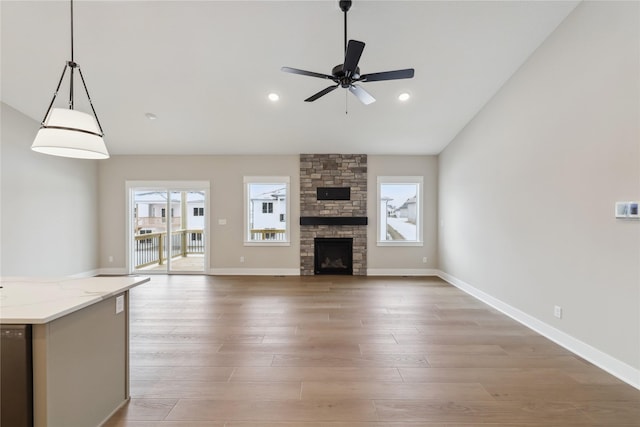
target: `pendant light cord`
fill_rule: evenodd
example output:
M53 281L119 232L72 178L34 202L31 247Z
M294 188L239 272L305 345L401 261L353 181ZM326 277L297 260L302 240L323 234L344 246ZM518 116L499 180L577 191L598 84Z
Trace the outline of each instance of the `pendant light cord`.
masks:
M44 116L40 124L44 126L48 116L53 106L64 78L67 68L70 68L70 84L69 105L69 109L74 110L74 71L76 67L77 69L90 106L97 124L100 131L100 136L105 135L94 107L83 75L80 67L74 60L74 31L73 0L70 0L70 13L71 21L70 25L71 29L71 60L66 62L61 75L52 99Z
M74 36L73 13L73 0L70 0L70 19L71 33L70 31L71 37L71 59L69 65L71 69L70 73L71 73L70 83L69 106L70 109L74 109L74 69L76 66L74 59Z
M74 62L74 29L73 8L73 0L70 0L70 21L71 33L70 31L71 37L71 62Z

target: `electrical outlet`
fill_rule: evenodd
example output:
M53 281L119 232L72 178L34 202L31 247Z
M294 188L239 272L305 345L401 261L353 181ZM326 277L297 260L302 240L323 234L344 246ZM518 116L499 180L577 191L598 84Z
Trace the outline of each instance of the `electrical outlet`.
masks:
M108 262L111 263L115 262L114 261L114 257L110 255L108 258Z
M240 258L240 262L243 263L244 263L245 259L244 256L241 256Z
M428 258L427 257L423 257L422 261L423 263L427 263L428 262Z
M116 297L116 314L118 314L124 311L125 307L124 306L124 295L121 295Z
M555 307L554 305L554 316L557 318L562 318L562 307L556 305Z

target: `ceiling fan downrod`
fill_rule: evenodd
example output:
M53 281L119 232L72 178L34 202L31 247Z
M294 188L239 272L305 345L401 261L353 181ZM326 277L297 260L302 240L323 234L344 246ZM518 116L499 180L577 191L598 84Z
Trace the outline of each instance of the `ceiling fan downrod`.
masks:
M340 9L344 12L344 49L345 53L346 53L348 41L347 36L347 13L349 10L352 4L352 0L339 0L339 5Z

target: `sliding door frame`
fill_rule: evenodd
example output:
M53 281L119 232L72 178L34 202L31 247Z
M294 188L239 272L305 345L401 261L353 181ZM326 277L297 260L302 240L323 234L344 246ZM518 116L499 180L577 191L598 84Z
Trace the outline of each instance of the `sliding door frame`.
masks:
M140 181L132 180L130 181L125 181L126 211L125 227L126 239L126 270L128 274L136 274L142 272L136 269L133 261L134 247L134 233L132 209L133 209L133 190L140 190L161 191L166 192L170 195L173 192L192 191L204 191L205 220L203 233L204 243L203 271L171 271L168 264L166 273L164 270L161 274L209 274L210 244L210 221L211 212L209 199L210 193L210 181L177 181L158 180ZM172 225L168 222L171 216L169 202L167 208L168 230L169 233ZM145 271L145 275L149 272Z

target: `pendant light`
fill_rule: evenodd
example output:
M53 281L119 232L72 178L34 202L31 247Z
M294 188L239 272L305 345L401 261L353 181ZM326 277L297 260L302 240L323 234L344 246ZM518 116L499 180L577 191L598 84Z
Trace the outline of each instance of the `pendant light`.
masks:
M103 139L104 134L91 100L80 66L74 60L73 5L73 0L70 0L71 6L71 60L66 63L50 104L31 148L37 152L57 156L85 159L105 159L110 157ZM74 73L76 68L80 77L92 111L93 115L78 111L74 109ZM70 69L70 81L69 104L68 108L53 108L53 105L67 70Z

